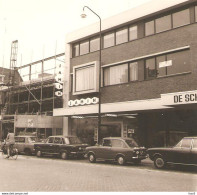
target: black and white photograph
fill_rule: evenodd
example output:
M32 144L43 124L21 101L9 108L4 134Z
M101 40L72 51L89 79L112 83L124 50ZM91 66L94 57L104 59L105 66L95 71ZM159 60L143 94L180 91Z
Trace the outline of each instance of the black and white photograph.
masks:
M99 193L138 194L176 194L195 195L197 191L197 0L18 0L0 0L0 195L69 194Z

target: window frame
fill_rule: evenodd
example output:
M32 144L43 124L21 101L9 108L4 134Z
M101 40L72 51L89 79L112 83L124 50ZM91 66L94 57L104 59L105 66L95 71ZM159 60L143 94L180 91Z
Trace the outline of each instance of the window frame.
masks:
M116 45L116 35L114 31L110 31L112 32L105 33L103 36L103 39L102 44L103 42L102 46L103 44L103 49L104 49L112 47ZM114 36L113 39L113 44L109 46L105 47L105 36L111 35L110 34Z
M129 33L128 27L126 26L118 29L116 29L115 34L115 45L118 45L129 42L128 31ZM117 43L117 33L123 31L126 30L126 38L127 40L123 42Z
M73 69L73 95L77 95L82 94L91 93L98 92L99 88L99 62L97 61L92 61L94 62L90 62L85 64L74 66ZM76 80L77 76L76 73L77 69L86 68L90 67L91 66L89 65L94 66L94 78L93 78L95 82L94 81L94 85L93 89L84 90L78 91L76 91Z

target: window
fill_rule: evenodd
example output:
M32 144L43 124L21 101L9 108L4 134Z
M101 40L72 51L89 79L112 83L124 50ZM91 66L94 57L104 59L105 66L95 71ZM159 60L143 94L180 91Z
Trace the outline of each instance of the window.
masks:
M130 74L130 81L134 81L138 80L138 62L133 62L129 64Z
M187 10L184 10L177 12L172 15L173 17L173 28L174 28L185 25L190 23L190 14L189 9L185 9Z
M137 26L131 26L129 29L129 41L131 41L137 39Z
M195 6L195 20L197 23L197 6Z
M89 51L89 41L83 41L85 42L81 42L80 45L80 55L87 54Z
M186 72L190 71L190 62L189 64L190 54L188 49L187 51L183 51L170 54L167 55L167 61L172 61L172 65L167 67L167 75L169 75L179 73Z
M73 57L79 56L79 44L74 44L73 47Z
M166 66L162 66L162 63L166 61L166 56L164 55L162 56L160 56L156 57L157 68L158 72L157 70L158 75L156 76L166 76L167 74L167 70Z
M105 86L110 85L118 84L128 82L128 64L122 64L120 65L108 67L104 69L104 84Z
M156 29L156 33L157 33L171 29L171 15L167 15L167 16L162 17L155 20Z
M96 51L100 49L100 38L94 38L90 40L90 52L92 52Z
M104 44L104 48L107 48L115 45L114 34L115 33L109 33L111 34L106 34L103 38Z
M193 148L197 149L197 139L193 139Z
M111 141L106 139L104 139L103 142L103 146L106 146L111 147Z
M54 139L54 143L57 144L62 144L62 139L58 137L55 137Z
M181 147L184 148L190 148L191 144L191 139L184 139L183 138Z
M129 29L126 28L116 31L116 45L123 43L128 42L128 30Z
M53 143L54 137L49 137L47 143Z
M112 148L113 147L126 148L126 145L123 141L119 140L111 140L112 144Z
M93 89L94 87L94 76L93 78L94 72L94 66L89 66L85 67L77 69L75 73L76 73L76 92L80 91L89 90Z
M98 88L99 70L98 62L96 61L94 62L90 62L86 64L83 64L78 66L74 66L73 69L73 95L89 93L96 92L98 92Z
M153 20L149 22L146 22L145 25L145 34L146 36L151 35L155 33L154 26L154 20Z
M146 74L146 78L147 80L150 79L157 77L156 76L155 59L156 58L150 58L152 59L147 59L146 62L146 69L145 70Z

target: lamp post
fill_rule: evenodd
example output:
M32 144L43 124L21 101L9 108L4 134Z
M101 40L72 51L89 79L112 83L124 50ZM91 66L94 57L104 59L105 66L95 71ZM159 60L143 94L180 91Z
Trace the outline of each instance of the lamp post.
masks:
M84 6L83 9L83 14L81 14L82 19L83 18L86 18L87 15L84 13L84 9L86 8L90 10L93 13L99 18L100 26L99 31L100 39L99 54L99 79L98 94L98 100L99 98L98 107L98 125L97 140L97 144L99 141L99 137L101 126L101 89L100 91L101 85L101 41L102 43L101 39L102 41L101 37L102 39L101 28L101 17L90 8L88 6Z

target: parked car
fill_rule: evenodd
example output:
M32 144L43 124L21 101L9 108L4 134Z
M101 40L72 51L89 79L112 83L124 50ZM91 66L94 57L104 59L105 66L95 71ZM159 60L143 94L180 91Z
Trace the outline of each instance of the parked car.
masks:
M149 158L154 162L155 167L159 169L164 168L167 164L171 163L172 164L194 165L197 166L197 137L185 137L180 141L173 147L172 147L152 148L148 149Z
M30 155L35 153L34 145L37 141L38 143L38 138L35 136L22 135L18 136L15 136L15 146L18 150L19 153L23 153L27 155Z
M68 159L69 156L84 157L85 152L85 148L90 145L83 143L82 142L78 137L72 136L49 136L44 143L35 144L34 146L36 153L37 157L41 157L43 155L58 155L63 159Z
M102 143L101 145L92 146L86 148L86 152L85 156L88 157L89 161L92 163L96 162L96 160L109 160L116 161L119 165L123 165L127 162L132 162L136 164L139 164L142 160L147 158L146 148L142 147L139 147L135 140L131 138L110 137L109 137L105 138L103 138Z

